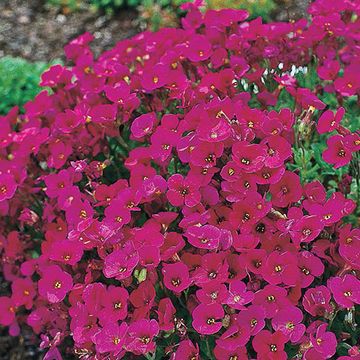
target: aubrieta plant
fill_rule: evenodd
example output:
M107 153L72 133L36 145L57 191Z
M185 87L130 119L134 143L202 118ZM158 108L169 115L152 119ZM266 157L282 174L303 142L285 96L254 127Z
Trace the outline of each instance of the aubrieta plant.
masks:
M359 359L360 231L357 227L356 193L359 189L359 164L360 136L358 132L360 79L360 9L358 1L317 0L309 7L310 20L263 24L260 18L248 22L246 10L199 11L200 2L183 5L182 29L163 29L156 33L146 32L121 42L95 60L89 47L92 36L86 32L64 48L72 67L54 65L42 75L41 85L50 88L25 105L25 115L18 115L16 108L0 120L0 155L1 269L5 284L0 303L0 322L14 337L30 326L46 351L45 359L166 359L177 360L308 359Z

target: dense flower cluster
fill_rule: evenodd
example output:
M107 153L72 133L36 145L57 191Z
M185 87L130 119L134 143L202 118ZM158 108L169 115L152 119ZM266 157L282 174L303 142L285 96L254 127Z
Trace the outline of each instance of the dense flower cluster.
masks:
M92 35L84 34L66 46L65 53L73 67L55 65L43 74L41 85L50 88L25 105L25 115L19 115L16 108L0 121L0 154L1 270L10 291L0 298L0 322L16 337L24 326L30 326L41 338L41 347L48 349L45 359L61 359L60 353L73 352L86 359L148 358L181 360L212 359L226 360L303 358L308 359L330 359L343 344L347 354L342 359L360 359L353 333L337 333L333 326L339 317L355 328L355 306L360 304L360 230L343 221L357 206L345 190L330 192L320 181L307 181L289 167L300 138L316 127L319 134L332 132L322 158L336 168L347 165L360 149L360 133L349 131L341 122L347 116L343 101L360 93L360 9L358 1L318 0L310 6L311 21L263 24L260 18L248 22L246 10L227 10L200 12L196 4L186 4L181 29L164 29L156 33L146 32L121 42L95 60L89 47ZM321 81L313 90L300 85L293 73L294 68L304 68L314 66ZM319 98L323 93L332 94L337 104L328 104ZM280 99L285 96L291 99L293 106L282 108Z

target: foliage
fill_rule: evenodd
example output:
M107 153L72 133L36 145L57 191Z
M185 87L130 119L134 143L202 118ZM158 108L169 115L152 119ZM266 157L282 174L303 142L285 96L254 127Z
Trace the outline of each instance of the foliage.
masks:
M22 106L28 101L32 99L39 93L41 89L39 85L40 77L41 73L50 65L43 62L39 62L31 63L23 59L10 57L7 56L0 59L0 115L4 115L14 106L18 105L22 110Z
M244 9L248 11L251 18L259 17L259 16L263 18L263 20L268 21L271 19L271 12L276 8L276 4L271 0L212 0L207 0L208 7L211 9L232 8L237 9Z

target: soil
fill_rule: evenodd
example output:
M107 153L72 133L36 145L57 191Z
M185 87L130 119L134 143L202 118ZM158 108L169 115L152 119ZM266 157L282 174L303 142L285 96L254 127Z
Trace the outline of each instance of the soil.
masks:
M92 44L95 55L99 55L103 50L111 48L117 41L135 35L139 30L136 24L137 13L133 10L122 10L112 16L96 13L90 6L65 15L59 9L46 5L46 0L0 0L0 57L5 55L18 56L34 61L41 60L49 62L55 59L64 59L63 48L70 40L87 31L91 32L96 37Z
M42 60L48 62L57 59L64 59L63 48L69 41L86 31L94 34L95 38L91 46L96 56L112 47L120 40L134 35L140 31L137 19L138 15L135 10L123 9L112 15L100 14L90 7L83 7L77 11L64 14L61 9L53 6L49 6L49 1L43 0L0 0L0 57L7 55L22 57L32 61ZM272 16L274 20L283 21L294 19L304 16L306 7L311 0L275 0L277 7Z

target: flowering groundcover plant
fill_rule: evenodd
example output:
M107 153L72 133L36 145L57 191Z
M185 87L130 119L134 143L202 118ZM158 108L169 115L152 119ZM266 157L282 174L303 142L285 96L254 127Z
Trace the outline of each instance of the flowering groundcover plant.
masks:
M263 24L260 18L248 22L246 10L199 11L198 3L183 5L188 14L182 19L182 29L164 29L156 33L145 32L118 44L95 60L89 47L92 36L85 33L64 48L71 67L55 65L43 74L41 85L50 88L25 105L25 115L19 115L16 107L0 121L0 159L1 267L6 292L0 299L0 325L7 326L11 335L18 336L22 327L31 327L41 340L40 347L46 350L45 359L77 358L94 359L213 359L226 360L255 359L359 359L360 246L355 195L359 190L359 136L360 2L316 0L309 8L311 21Z

